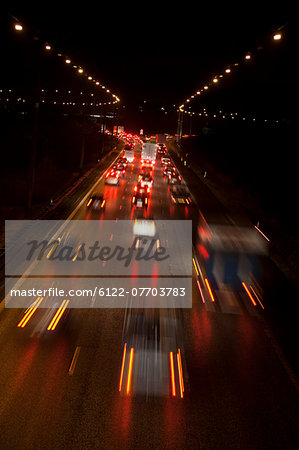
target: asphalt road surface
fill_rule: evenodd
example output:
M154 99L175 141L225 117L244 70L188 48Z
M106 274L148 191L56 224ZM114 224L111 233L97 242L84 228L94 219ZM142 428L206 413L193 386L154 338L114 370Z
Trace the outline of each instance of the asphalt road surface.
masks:
M103 309L90 308L65 310L54 331L47 329L56 311L40 309L34 312L24 327L18 326L27 313L22 309L4 309L0 315L0 449L112 449L116 448L139 449L284 449L297 449L299 440L298 384L293 370L272 333L263 310L269 301L254 306L246 291L228 289L225 296L214 290L214 302L205 284L197 254L194 254L192 286L192 308L182 310L183 342L182 346L184 394L173 397L169 379L169 395L158 396L144 395L120 395L119 387L123 353L123 328L126 312L123 308ZM61 220L69 217L74 220L97 220L134 219L136 211L131 205L133 190L137 178L140 162L139 158L129 167L119 186L104 185L105 174L90 185L89 191L102 193L107 201L104 212L92 212L86 208L86 198L78 197L70 214L60 215ZM172 203L167 180L162 176L159 158L154 169L154 184L151 192L148 210L141 213L156 220L189 219L196 224L198 220L198 204L194 202L189 206ZM217 212L219 205L211 197L209 207ZM198 186L198 194L205 195L205 187ZM135 150L138 156L140 148L138 143ZM269 284L273 287L275 280L270 279ZM218 214L223 216L223 211L218 210Z

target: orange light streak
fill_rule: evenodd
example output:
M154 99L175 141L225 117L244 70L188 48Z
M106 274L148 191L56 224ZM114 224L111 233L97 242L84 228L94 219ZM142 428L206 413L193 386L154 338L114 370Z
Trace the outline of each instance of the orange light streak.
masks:
M76 260L81 247L82 247L82 245L81 243L78 247L74 256L72 259L73 262Z
M28 322L42 301L43 299L43 297L38 297L36 301L37 302L35 306L30 307L29 309L23 318L18 324L17 326L22 328L26 327L25 326Z
M242 282L242 284L245 290L254 306L257 306L257 304L251 294L249 290L244 282Z
M181 398L183 398L184 388L183 376L182 367L181 356L180 347L178 350L177 357L178 369L179 375L180 393Z
M119 385L119 393L121 390L123 378L123 375L125 360L126 353L127 343L125 343L123 353L122 363L121 367L121 371Z
M174 365L173 356L173 352L171 352L169 353L170 361L170 365L171 377L172 395L174 398L176 395L175 379L174 370Z
M132 370L134 354L134 348L131 348L130 352L129 367L128 374L127 387L126 391L128 395L129 394L131 386Z
M262 308L263 309L265 309L260 299L259 298L259 297L251 285L250 284L250 288L254 294Z
M67 306L69 302L69 300L63 300L62 304L61 304L53 318L49 325L47 329L48 330L54 331L54 330L56 327Z
M215 302L215 299L212 292L209 282L207 278L205 278L205 282L209 292L212 302Z
M194 258L192 258L193 263L197 276L199 276L199 273L196 262Z

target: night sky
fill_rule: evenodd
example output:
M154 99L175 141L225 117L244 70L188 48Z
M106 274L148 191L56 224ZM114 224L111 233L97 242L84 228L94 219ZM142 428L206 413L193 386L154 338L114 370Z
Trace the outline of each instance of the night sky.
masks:
M293 52L295 48L294 40L296 21L293 11L285 3L262 8L259 3L248 2L236 8L228 5L204 7L199 3L185 2L181 4L154 2L139 4L134 3L122 5L96 2L68 6L50 3L47 7L42 3L37 7L24 6L20 8L11 7L7 15L3 14L3 23L8 23L3 29L5 43L5 33L12 33L10 17L15 16L31 30L38 29L41 39L45 39L68 55L97 77L122 100L120 104L138 113L141 105L149 104L158 109L162 107L175 109L216 74L235 61L240 61L246 52L251 51L255 58L249 70L240 69L238 75L219 89L205 98L201 104L194 102L192 108L199 111L203 104L215 108L224 104L227 109L232 108L254 110L268 109L273 111L273 93L276 97L275 108L285 114L295 83ZM273 55L271 36L280 26L284 26L284 41L279 43L280 47ZM16 75L16 61L6 47L7 66ZM8 71L1 84L8 84Z

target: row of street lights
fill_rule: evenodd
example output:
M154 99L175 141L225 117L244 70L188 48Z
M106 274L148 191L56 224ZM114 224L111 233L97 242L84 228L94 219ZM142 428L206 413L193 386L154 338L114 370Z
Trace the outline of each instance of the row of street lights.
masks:
M90 74L80 65L74 64L71 59L67 56L60 52L55 52L53 45L47 42L42 47L48 52L53 52L57 56L64 59L66 65L69 65L73 67L77 73L81 75L85 75L86 79L94 84L95 86L100 87L104 90L106 94L112 95L112 101L108 102L101 102L102 105L111 104L115 104L120 102L119 96L113 93L98 80ZM16 22L14 26L15 31L20 32L25 31L23 26L20 22Z
M218 75L214 75L211 79L211 81L205 84L188 98L186 99L184 103L180 105L178 111L190 114L190 111L185 111L186 103L189 104L192 100L206 92L214 85L217 85L221 79L230 74L233 69L241 64L237 62L227 66L222 74ZM279 41L282 39L282 35L281 30L287 25L282 25L272 36L273 41ZM252 60L252 52L247 52L243 57L244 62Z

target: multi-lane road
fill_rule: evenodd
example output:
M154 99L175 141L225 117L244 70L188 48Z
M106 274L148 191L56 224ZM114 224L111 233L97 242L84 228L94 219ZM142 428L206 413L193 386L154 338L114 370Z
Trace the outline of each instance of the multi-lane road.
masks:
M124 347L123 325L127 319L125 308L94 308L64 310L54 330L47 330L57 310L39 309L30 316L24 327L18 326L29 312L23 309L4 309L0 315L0 447L4 449L96 449L126 448L131 449L163 448L178 449L298 449L299 435L298 385L292 369L267 324L262 304L254 305L246 292L229 292L226 299L214 292L214 302L208 290L196 254L194 254L192 285L192 308L180 310L180 324L182 328L182 374L185 394L173 396L169 377L169 395L121 395L119 389ZM129 220L135 218L136 210L131 208L131 201L140 166L140 147L137 143L135 164L130 164L118 187L105 185L105 172L75 199L72 212L55 218L78 220ZM154 220L187 219L197 225L199 212L197 195L204 196L207 189L199 184L191 205L173 204L167 179L162 176L160 160L158 158L153 173L154 182L147 211L143 215ZM101 192L106 200L106 209L101 212L91 212L86 206L89 193ZM203 203L209 202L210 209L217 210L219 204L206 194Z

